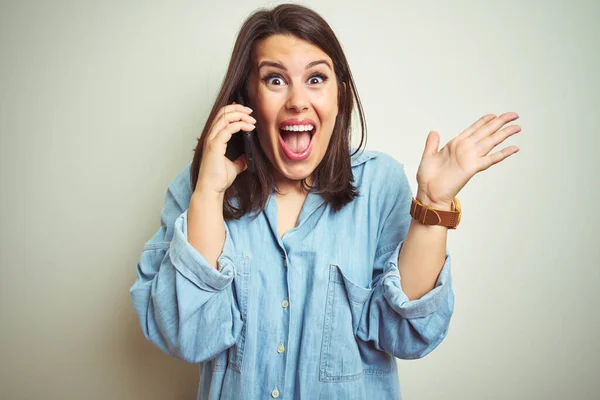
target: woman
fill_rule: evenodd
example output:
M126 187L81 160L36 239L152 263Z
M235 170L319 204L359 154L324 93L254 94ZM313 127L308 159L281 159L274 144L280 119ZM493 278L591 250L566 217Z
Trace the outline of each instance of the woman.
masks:
M450 257L446 250L447 229L454 228L459 221L431 221L416 210L431 207L440 215L461 216L455 196L473 175L517 152L516 146L488 155L495 146L521 129L517 126L499 128L518 117L515 113L484 116L438 151L439 135L430 132L417 174L418 188L414 201L402 164L380 152L350 150L350 116L356 101L362 128L361 148L365 138L365 123L356 88L341 46L327 23L312 10L297 5L286 4L253 13L244 23L238 36L226 76L198 143L194 157L169 186L158 232L146 243L138 265L138 279L130 290L145 336L167 354L201 366L198 399L367 399L399 399L400 393L395 358L412 359L424 357L444 340L455 304L451 286ZM248 171L244 154L232 163L225 155L229 140L241 131L254 132L255 171ZM243 105L233 103L239 90L249 102Z

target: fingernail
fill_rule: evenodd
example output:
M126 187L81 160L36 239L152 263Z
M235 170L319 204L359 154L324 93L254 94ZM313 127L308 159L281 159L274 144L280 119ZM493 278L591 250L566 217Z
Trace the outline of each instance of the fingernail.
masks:
M254 124L257 122L255 118L251 117L250 117Z
M244 108L249 112L252 112L253 110L251 108L247 107Z

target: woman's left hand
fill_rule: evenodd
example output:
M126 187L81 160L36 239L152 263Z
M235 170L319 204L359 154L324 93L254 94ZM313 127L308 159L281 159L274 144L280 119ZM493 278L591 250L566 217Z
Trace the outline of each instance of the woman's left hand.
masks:
M439 134L435 131L431 131L428 135L424 152L417 173L418 188L416 198L423 203L434 208L450 210L451 202L468 181L476 174L505 159L519 150L518 146L510 146L489 154L492 149L509 137L521 131L518 125L507 126L501 129L506 124L520 117L515 113L510 111L497 117L492 114L484 116L454 138L438 151L440 139Z

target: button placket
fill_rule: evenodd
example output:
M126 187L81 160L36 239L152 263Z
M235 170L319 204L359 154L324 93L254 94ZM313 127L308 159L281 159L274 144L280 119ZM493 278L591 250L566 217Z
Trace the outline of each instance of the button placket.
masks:
M284 248L284 250L282 253L283 262L283 266L287 269L288 265L288 260L287 253ZM283 342L281 342L277 347L276 351L277 349L278 354L284 354L285 352L285 346ZM280 396L280 392L276 386L271 393L272 398L277 398ZM284 299L281 304L283 309L287 309L289 306L289 301L286 299ZM286 317L284 312L283 319L284 317L284 321ZM285 358L283 358L283 362L285 365ZM287 270L285 273L287 274Z

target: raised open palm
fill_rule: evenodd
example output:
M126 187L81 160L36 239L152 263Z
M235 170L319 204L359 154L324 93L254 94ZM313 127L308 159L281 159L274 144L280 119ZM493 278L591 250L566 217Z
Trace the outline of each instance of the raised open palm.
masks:
M502 128L506 124L519 118L515 112L508 112L497 117L491 114L483 117L450 141L442 148L438 150L440 139L439 134L435 131L431 131L428 136L420 165L417 172L418 191L417 198L433 207L437 206L446 207L450 205L453 199L470 179L476 174L505 159L519 150L517 146L510 146L490 154L491 150L507 138L521 131L519 125L513 125Z

